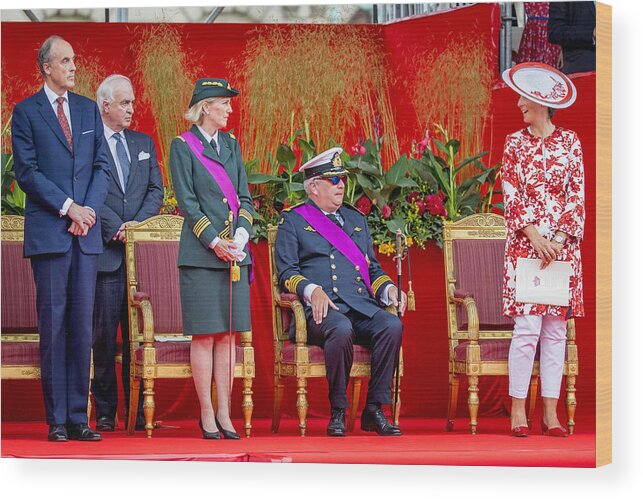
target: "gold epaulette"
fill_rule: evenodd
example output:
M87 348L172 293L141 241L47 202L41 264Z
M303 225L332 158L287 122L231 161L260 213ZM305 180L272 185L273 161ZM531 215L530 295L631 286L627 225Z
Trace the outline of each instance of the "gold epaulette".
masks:
M231 132L228 132L229 137L234 140L236 140L236 139L235 135Z
M184 142L186 142L184 138L183 137L179 135L180 136L176 136L175 139L179 139Z
M203 232L211 223L207 216L202 216L196 223L193 228L193 232L196 236L198 239L200 236Z
M285 281L285 286L287 290L291 293L296 294L296 291L298 284L306 279L304 276L300 275L294 275Z
M387 275L383 275L379 277L373 282L372 287L373 295L377 295L377 292L382 285L388 282L392 282L392 281Z
M282 214L284 212L288 212L295 208L296 208L304 204L306 202L301 202L297 204L289 207L282 210Z

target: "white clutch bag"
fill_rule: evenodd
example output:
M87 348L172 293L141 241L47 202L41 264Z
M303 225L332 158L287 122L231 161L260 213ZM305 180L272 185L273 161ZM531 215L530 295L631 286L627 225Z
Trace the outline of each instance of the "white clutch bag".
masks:
M516 270L516 302L563 306L569 305L570 296L569 281L573 273L570 262L555 261L551 263L544 269L540 269L541 259L518 258Z

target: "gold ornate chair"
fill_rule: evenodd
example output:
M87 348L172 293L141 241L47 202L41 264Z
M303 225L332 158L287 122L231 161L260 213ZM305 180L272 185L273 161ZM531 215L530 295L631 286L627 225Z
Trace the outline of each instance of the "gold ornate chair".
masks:
M36 291L31 267L29 259L23 258L24 231L24 216L4 215L0 218L2 231L1 238L1 271L2 275L1 284L1 379L6 380L39 380L41 376L38 323L36 304ZM91 393L88 402L88 419L91 414ZM90 379L93 378L93 361L90 366Z
M281 403L284 389L283 378L290 377L296 378L296 403L301 437L305 435L308 406L307 395L307 378L326 377L324 354L322 347L307 344L307 332L304 308L297 295L283 292L279 286L274 253L274 246L278 227L268 225L269 262L270 266L274 352L274 396L272 432L277 433L280 425L281 411ZM350 375L351 379L350 386L347 430L353 431L357 409L360 398L362 379L370 376L370 349L360 345L354 345L354 359ZM391 411L396 426L399 421L399 412L401 404L399 385L397 407L391 402ZM296 342L292 343L289 338L290 324L294 319ZM399 368L400 378L403 374L403 361L402 350L400 350ZM395 313L394 307L388 307L390 312Z
M468 379L468 401L471 433L476 434L479 401L478 392L479 376L508 376L508 355L513 329L513 320L502 315L502 294L504 249L507 231L504 218L493 214L475 214L454 222L446 222L443 229L449 344L449 395L446 431L453 431L458 398L459 376L466 375ZM574 320L567 321L567 341L564 374L566 378L566 404L569 432L573 434L576 403L575 392L575 381L578 374L578 361ZM531 427L537 392L539 369L539 353L538 349L532 375L529 393L528 421Z
M130 341L131 351L129 417L127 425L130 435L134 431L141 378L143 382L144 410L147 436L152 437L155 405L154 380L160 378L188 378L192 376L190 361L190 337L183 336L177 262L179 241L183 222L182 216L158 215L140 223L126 227L126 258L128 286L128 307L130 326ZM245 433L248 438L251 432L252 400L252 381L255 375L254 351L252 345L252 331L240 332L240 345L236 346L236 362L234 368L234 378L243 378L243 394L242 407ZM213 402L216 403L216 387L213 383Z

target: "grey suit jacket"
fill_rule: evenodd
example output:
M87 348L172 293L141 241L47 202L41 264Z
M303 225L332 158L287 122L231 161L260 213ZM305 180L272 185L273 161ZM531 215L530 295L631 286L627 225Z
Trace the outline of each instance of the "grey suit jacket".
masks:
M159 213L164 197L164 190L153 138L143 133L127 129L124 132L131 159L131 166L128 181L124 192L119 180L115 162L107 147L110 165L108 194L100 213L104 251L99 257L98 266L98 272L112 272L118 269L122 262L124 255L124 245L118 240L112 240L123 222L136 220L140 222Z

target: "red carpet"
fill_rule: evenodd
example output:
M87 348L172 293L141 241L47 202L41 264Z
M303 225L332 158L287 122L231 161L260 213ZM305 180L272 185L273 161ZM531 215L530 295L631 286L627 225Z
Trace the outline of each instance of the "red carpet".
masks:
M589 421L578 421L576 435L565 439L546 437L534 434L527 438L519 439L508 436L508 418L479 419L479 433L475 436L468 434L468 421L464 419L457 420L455 433L445 433L443 419L407 418L402 421L404 436L387 438L360 431L357 422L355 431L346 438L329 438L324 435L326 419L310 419L308 434L302 439L298 434L297 422L293 419L283 419L281 431L278 435L270 433L270 421L266 419L253 420L253 437L236 441L207 441L202 439L195 421L173 421L163 423L177 428L157 428L152 439L146 439L141 432L129 437L124 430L103 434L104 440L98 443L51 443L46 441L46 426L40 422L3 422L2 427L2 457L30 458L188 460L201 461L274 462L392 464L417 464L564 467L595 467L595 434L582 429L590 426ZM241 423L236 422L238 431Z

